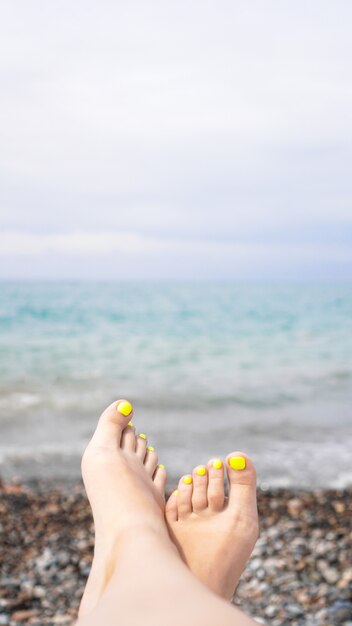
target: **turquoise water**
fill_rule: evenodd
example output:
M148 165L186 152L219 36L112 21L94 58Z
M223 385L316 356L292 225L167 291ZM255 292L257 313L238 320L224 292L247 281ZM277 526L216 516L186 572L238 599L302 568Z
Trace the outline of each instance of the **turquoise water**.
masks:
M214 454L224 454L232 449L245 448L257 462L261 484L340 485L352 482L351 458L352 410L352 285L275 285L131 283L2 283L0 306L0 473L6 476L76 476L79 470L79 456L102 408L116 398L127 396L135 406L135 423L161 451L161 459L168 467L172 478Z

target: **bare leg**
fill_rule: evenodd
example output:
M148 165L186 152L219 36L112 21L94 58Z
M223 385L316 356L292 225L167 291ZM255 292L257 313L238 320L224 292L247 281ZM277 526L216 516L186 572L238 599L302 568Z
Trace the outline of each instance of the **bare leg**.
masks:
M163 490L166 476L164 468L158 466L155 451L146 449L146 444L135 435L134 428L127 423L132 417L132 408L127 401L118 401L106 409L101 417L96 431L84 455L82 462L83 477L93 512L96 534L95 553L91 576L81 604L79 625L86 626L148 625L203 626L215 624L249 626L256 623L214 594L188 570L169 536L164 518Z
M114 571L104 592L93 611L79 622L79 626L126 626L166 626L214 626L219 623L223 626L253 626L257 623L214 594L193 575L182 561L169 539L149 531L126 535L122 540Z

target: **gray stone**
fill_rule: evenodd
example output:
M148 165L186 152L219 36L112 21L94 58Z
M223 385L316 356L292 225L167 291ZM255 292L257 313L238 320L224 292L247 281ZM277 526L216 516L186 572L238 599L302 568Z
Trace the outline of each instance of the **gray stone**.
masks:
M249 568L254 571L262 567L263 565L263 560L260 558L253 558L249 563Z
M33 596L36 598L44 598L46 593L46 592L43 586L38 585L34 587L33 592Z
M293 604L289 604L285 607L287 611L288 613L289 611L290 615L294 615L297 616L302 615L303 611L302 607Z
M348 601L337 600L328 610L329 615L331 615L336 623L343 623L352 618L352 603Z
M278 607L274 605L270 604L265 609L265 615L270 618L274 617L276 614L278 610Z
M339 578L339 573L337 569L330 567L328 567L328 568L322 571L322 575L326 581L328 583L332 585L336 584L338 582Z

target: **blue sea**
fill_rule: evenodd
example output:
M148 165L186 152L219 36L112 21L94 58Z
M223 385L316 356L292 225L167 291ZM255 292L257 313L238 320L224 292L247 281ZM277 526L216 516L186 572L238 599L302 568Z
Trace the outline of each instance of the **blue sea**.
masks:
M242 449L251 455L258 467L258 480L263 489L273 486L327 486L342 487L352 482L352 285L254 285L219 283L7 283L0 284L0 477L27 479L35 477L70 479L79 476L79 459L102 409L114 399L127 398L134 404L134 422L138 430L146 433L169 471L171 485L180 473L189 472L194 465L236 449Z

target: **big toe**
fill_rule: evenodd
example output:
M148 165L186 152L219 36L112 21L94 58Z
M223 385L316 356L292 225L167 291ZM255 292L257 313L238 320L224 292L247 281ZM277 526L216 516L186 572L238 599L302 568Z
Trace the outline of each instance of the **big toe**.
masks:
M133 409L131 403L125 399L121 399L114 402L104 410L100 418L96 429L91 441L91 444L103 447L113 447L115 448L120 446L123 431L133 417Z
M241 510L247 514L257 516L256 491L256 473L254 465L250 458L243 452L236 451L229 454L226 458L226 466L229 485L229 505L230 509L237 511Z

